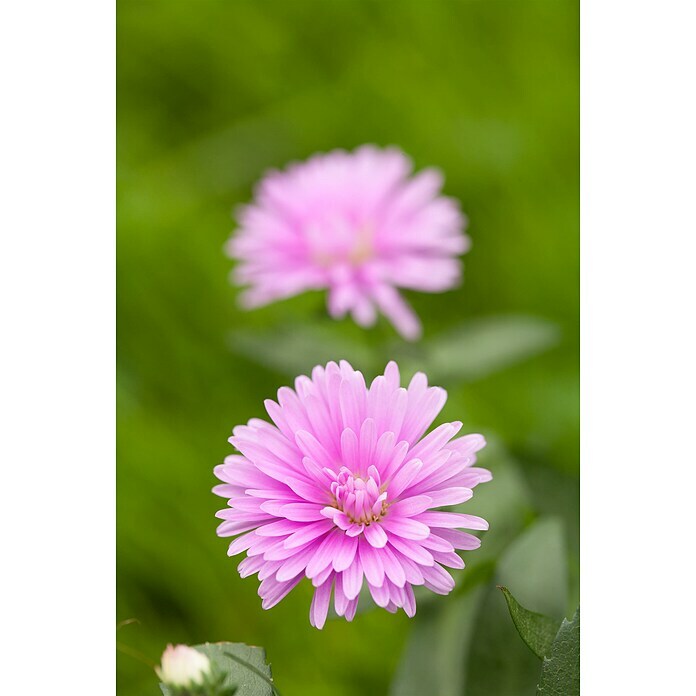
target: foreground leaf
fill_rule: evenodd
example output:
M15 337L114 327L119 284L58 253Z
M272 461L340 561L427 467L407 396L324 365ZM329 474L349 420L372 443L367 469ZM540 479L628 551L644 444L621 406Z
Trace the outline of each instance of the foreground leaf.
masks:
M192 646L209 657L216 671L227 675L222 685L227 688L236 686L235 696L272 696L276 693L273 683L270 666L266 663L266 656L263 648L237 643L222 642L224 643L208 643ZM171 692L165 685L160 684L161 689L164 696L171 696Z
M550 654L544 659L540 681L538 687L537 694L543 696L579 696L580 692L580 609L578 608L573 618L570 622L564 619L550 650Z
M548 654L560 626L560 622L544 615L529 610L521 606L506 587L499 586L506 600L511 617L516 628L522 639L538 658L542 659Z

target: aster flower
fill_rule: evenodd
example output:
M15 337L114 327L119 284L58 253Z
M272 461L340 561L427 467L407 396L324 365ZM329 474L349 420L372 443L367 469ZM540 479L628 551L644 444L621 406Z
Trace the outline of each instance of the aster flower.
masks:
M410 178L413 163L397 148L382 149L365 145L350 153L338 150L313 156L307 162L291 164L285 171L268 173L258 186L254 202L238 211L239 230L228 242L227 253L240 261L232 276L235 283L249 287L239 298L244 307L253 308L309 290L328 289L328 311L336 319L350 312L355 321L364 328L375 323L378 311L383 313L406 339L417 339L422 331L418 318L395 288L404 288L427 292L441 292L456 286L461 272L458 257L469 249L469 239L463 232L466 222L455 200L440 195L443 178L437 170L427 169Z
M343 361L315 367L311 377L297 377L294 390L283 386L278 392L278 402L266 399L265 406L274 424L256 418L234 429L230 441L241 454L230 455L214 471L223 483L212 490L228 500L229 507L216 513L223 521L216 530L221 537L240 535L229 546L228 555L247 554L238 566L241 577L258 574L263 608L268 610L282 599L306 576L316 588L310 610L310 623L320 629L325 623L333 589L335 612L350 621L355 615L362 586L366 585L375 603L393 613L400 607L411 617L417 610L412 586L423 585L437 594L449 594L455 582L445 568L464 568L464 563L455 551L479 548L480 539L459 529L487 530L487 522L476 516L433 509L468 501L476 484L492 479L489 471L472 466L485 442L481 434L454 438L462 426L461 422L445 423L423 436L446 402L445 390L428 386L425 375L417 372L406 389L401 387L398 366L393 362L367 388L362 374Z

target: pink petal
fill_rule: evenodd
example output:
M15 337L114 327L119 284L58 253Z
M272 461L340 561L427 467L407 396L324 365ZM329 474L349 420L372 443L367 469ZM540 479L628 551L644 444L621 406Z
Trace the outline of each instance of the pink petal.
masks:
M402 466L394 475L388 485L388 491L390 499L398 498L401 492L407 488L417 475L424 463L417 459L411 459Z
M377 287L373 295L375 301L377 305L382 312L391 322L404 339L411 341L415 341L421 336L422 328L418 318L411 308L395 289L390 286L384 284Z
M257 535L263 537L269 537L286 536L302 530L304 528L301 523L285 519L282 519L259 527L257 531Z
M425 586L438 594L447 595L454 587L454 581L451 575L446 571L437 563L430 567L426 567L422 568L422 572L425 579Z
M350 602L343 590L343 581L342 574L338 573L335 577L334 592L334 605L337 616L342 616L345 614Z
M361 539L359 545L359 553L360 559L365 576L368 582L374 585L381 586L384 581L384 567L381 561L379 552L371 547L368 543Z
M431 533L429 537L421 541L422 546L432 551L451 552L455 549L452 544L439 536Z
M330 601L333 578L331 578L315 589L310 609L310 624L318 629L322 629L327 618Z
M340 545L336 551L332 561L333 568L336 572L340 572L346 570L354 560L358 546L358 537L349 537L344 535Z
M416 615L416 600L411 585L408 584L404 586L405 599L403 607L406 614L411 618Z
M334 526L332 521L327 520L320 521L303 525L302 528L292 534L285 540L284 544L286 548L294 548L302 546L308 542L321 536L332 529Z
M421 513L434 506L432 498L428 496L421 495L402 499L398 502L390 506L389 510L390 514L400 517L410 517Z
M423 513L417 517L418 521L431 527L452 528L457 528L462 527L467 529L480 530L488 530L488 524L485 520L477 516L465 514L435 511Z
M308 578L313 578L323 571L329 566L331 566L335 553L341 548L343 541L343 533L337 530L326 536L322 542L318 546L314 554L308 563L305 571Z
M288 519L293 521L308 522L322 520L321 508L317 504L301 503L292 503L283 505L280 509L281 514Z
M316 588L323 584L329 577L333 577L334 572L330 563L326 568L316 575L311 579L312 585Z
M390 537L389 543L394 549L421 566L432 566L434 562L432 555L417 542L405 540L398 537Z
M429 527L421 521L418 521L412 518L396 517L389 515L383 519L381 524L388 533L390 540L395 535L404 539L418 540L427 538L430 533ZM423 517L420 515L419 520Z
M399 562L395 554L389 546L385 546L381 551L381 559L384 567L385 573L389 580L397 586L402 587L406 581L406 576L403 564Z
M258 572L266 563L262 556L254 556L252 557L248 557L242 560L238 565L237 569L241 578L245 578ZM289 577L296 577L293 575Z
M459 504L468 500L473 496L473 492L470 488L460 487L453 487L434 491L429 491L428 496L432 499L432 503L431 507L436 507Z
M359 601L359 597L355 597L354 599L350 600L346 609L345 613L345 617L347 621L351 622L355 616L357 609Z
M340 440L341 444L341 452L343 464L350 469L358 471L359 467L359 441L354 431L350 428L346 428L342 431Z
M316 551L315 546L311 545L294 554L294 555L283 561L276 573L276 579L279 581L285 581L296 576L302 572L303 575L307 564Z
M439 426L414 446L410 453L410 456L424 460L436 453L461 429L462 425L461 421L457 421L452 423L446 423Z
M450 529L436 528L434 532L433 536L437 535L450 543L455 549L472 550L479 548L481 545L481 540L477 537L471 534L454 529Z
M434 550L430 550L436 562L444 566L445 566L457 569L463 569L465 565L464 561L455 552L445 552Z
M335 460L322 444L310 433L301 429L295 435L295 440L298 446L304 455L309 457L321 467L331 467Z
M356 555L352 564L342 573L343 589L347 597L351 600L358 597L363 583L363 571L359 555Z
M372 418L366 418L363 422L360 431L359 460L362 464L372 461L377 441L377 436L375 422Z
M378 586L368 583L369 590L372 597L377 605L384 608L389 604L390 598L389 590L386 583L380 586Z
M395 433L397 435L402 432L402 427L408 406L408 395L406 389L400 388L393 393L385 416L384 425L384 430ZM400 436L399 440L405 440L406 438Z
M385 546L387 542L387 535L384 530L378 522L373 523L365 526L363 533L370 545L376 548L381 548Z
M237 538L231 542L228 548L228 556L233 556L246 550L252 546L254 542L259 539L253 531Z
M302 579L302 575L299 575L295 578L282 583L277 582L274 578L268 578L261 583L258 593L262 598L262 608L266 610L280 602Z

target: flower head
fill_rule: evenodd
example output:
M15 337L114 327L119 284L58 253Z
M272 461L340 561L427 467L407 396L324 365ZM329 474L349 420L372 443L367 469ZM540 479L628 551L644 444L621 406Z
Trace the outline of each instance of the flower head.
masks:
M203 685L211 673L211 664L208 657L195 649L185 645L174 645L169 644L161 657L161 666L156 670L159 677L164 684L171 687L189 688Z
M474 486L491 478L490 471L472 466L485 442L481 434L454 438L462 424L457 422L443 424L423 436L446 402L445 390L428 386L425 375L417 372L406 389L401 387L398 366L393 362L367 388L362 374L343 361L313 368L312 377L298 376L294 390L284 387L278 390L278 402L264 402L274 425L258 418L234 429L230 441L241 454L228 456L214 472L224 483L213 488L215 493L227 499L229 507L216 514L225 521L217 528L219 536L239 536L229 545L229 556L246 551L247 556L238 566L242 577L258 573L263 609L271 608L307 576L315 587L309 621L319 629L324 625L333 589L335 612L351 621L355 614L361 589L365 583L376 604L394 613L400 607L411 617L416 610L413 586L422 585L439 594L449 594L455 582L444 567L463 568L464 563L455 551L479 548L480 539L459 529L487 530L486 521L473 515L433 510L469 500Z
M420 334L420 321L395 288L439 293L455 286L460 277L460 263L457 256L468 251L469 239L463 232L466 222L455 200L440 195L442 176L437 170L427 169L410 178L412 163L400 149L363 146L351 153L338 150L313 156L307 162L291 164L285 171L270 172L259 184L253 204L243 207L238 214L239 231L228 241L228 254L240 261L232 277L237 284L249 286L240 299L248 309L309 290L328 289L328 312L337 319L349 312L360 326L371 326L380 310L406 339L416 339Z

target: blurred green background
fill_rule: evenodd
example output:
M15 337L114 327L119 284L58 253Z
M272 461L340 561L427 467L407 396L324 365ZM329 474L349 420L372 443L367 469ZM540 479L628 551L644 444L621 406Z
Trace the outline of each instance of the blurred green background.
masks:
M167 642L237 641L264 646L283 695L512 696L533 694L540 663L517 637L495 583L503 582L531 609L570 616L579 598L579 362L579 62L577 2L560 0L393 1L341 0L174 1L120 0L118 4L118 620L138 619L118 630L117 641L157 661ZM318 360L347 357L371 379L394 356L407 372L422 368L451 395L439 421L463 419L465 432L482 431L492 443L479 459L494 472L494 481L479 488L466 511L486 515L491 527L480 550L467 553L454 595L424 599L414 620L377 610L361 613L352 624L332 619L321 633L308 625L310 589L303 584L271 611L261 611L255 578L241 580L222 540L216 537L214 512L225 503L211 494L213 466L232 450L226 440L233 426L264 414L262 401ZM398 145L413 157L417 167L437 165L446 175L445 193L457 197L469 218L473 249L466 257L463 287L443 295L407 295L425 323L424 342L406 347L385 322L368 332L325 317L323 295L312 293L250 313L239 311L222 247L233 226L231 210L251 197L253 185L266 169L337 147L352 148L365 142ZM153 671L129 654L118 652L118 693L137 696L159 693Z

